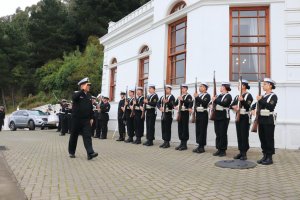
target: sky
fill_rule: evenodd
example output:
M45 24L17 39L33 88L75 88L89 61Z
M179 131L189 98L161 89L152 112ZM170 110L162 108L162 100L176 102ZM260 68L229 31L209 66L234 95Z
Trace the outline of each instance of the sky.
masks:
M28 6L35 4L41 0L0 0L0 17L13 14L14 12L15 14L16 9L19 7L23 10Z

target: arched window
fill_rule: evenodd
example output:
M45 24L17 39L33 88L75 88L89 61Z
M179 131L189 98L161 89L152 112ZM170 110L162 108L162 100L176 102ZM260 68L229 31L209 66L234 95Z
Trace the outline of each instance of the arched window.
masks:
M142 58L141 58L139 62L139 86L143 87L147 85L148 84L149 68L149 56L146 57ZM149 51L149 47L147 46L145 46L141 49L140 54L142 54Z
M110 69L110 101L114 101L115 99L116 93L115 95L116 91L116 87L117 73L117 66L114 66L114 67ZM116 65L117 63L117 59L115 58L111 61L111 65Z
M181 1L176 4L175 5L172 9L170 13L171 14L172 14L184 8L185 6L186 8L186 3L183 1Z

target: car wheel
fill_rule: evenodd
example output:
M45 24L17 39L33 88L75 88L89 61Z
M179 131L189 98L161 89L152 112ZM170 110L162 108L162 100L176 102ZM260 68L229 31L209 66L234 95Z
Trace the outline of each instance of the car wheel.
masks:
M28 126L29 130L35 130L35 125L33 121L31 119L28 123Z
M10 122L9 127L11 131L16 131L17 127L16 129L16 126L14 122Z

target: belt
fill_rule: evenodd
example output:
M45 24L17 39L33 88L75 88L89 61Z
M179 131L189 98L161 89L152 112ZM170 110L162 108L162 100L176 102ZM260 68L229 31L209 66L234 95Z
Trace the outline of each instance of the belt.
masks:
M173 110L174 109L170 109L166 108L165 112L172 112Z
M155 109L155 107L147 105L146 104L146 109Z
M263 116L268 116L273 115L273 112L270 112L270 111L266 109L262 109L261 111L260 109L260 115Z
M209 110L207 108L201 107L197 107L196 110L196 112L203 112Z
M139 107L135 107L135 110L140 110L140 108Z

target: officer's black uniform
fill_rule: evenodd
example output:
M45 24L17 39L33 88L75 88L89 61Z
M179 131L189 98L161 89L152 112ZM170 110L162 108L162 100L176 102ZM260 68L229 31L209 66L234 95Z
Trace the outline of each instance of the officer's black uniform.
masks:
M226 94L221 94L216 98L215 103L218 107L218 105L223 107L225 109L223 110L216 110L215 113L214 127L216 135L216 147L218 151L212 155L217 156L225 156L226 154L227 147L228 143L227 131L230 120L229 109L232 100L232 96L228 93L224 93Z
M170 147L171 134L171 130L173 118L173 111L175 103L175 97L171 94L172 95L167 95L166 97L168 100L168 102L164 106L164 102L165 96L162 96L159 100L157 105L158 109L165 106L165 107L166 112L163 114L164 116L162 120L161 121L161 126L162 138L164 141L164 143L159 146L162 148L166 148Z
M108 126L109 116L110 106L109 102L105 103L104 102L100 105L100 109L101 113L100 111L101 128L100 135L100 139L107 139L107 133L108 129L107 124Z
M238 144L238 148L240 152L240 153L233 158L237 159L246 160L247 158L246 154L249 148L249 138L250 120L249 113L251 105L253 101L253 97L250 93L246 92L241 96L245 99L239 103L241 103L241 109L245 109L245 114L240 114L240 118L239 121L236 121L236 127ZM232 106L238 105L239 99L238 101L239 96L240 95L236 96L230 107L232 108Z
M0 131L2 131L2 126L4 126L5 113L4 110L0 110Z
M92 136L95 137L95 131L97 127L97 122L98 114L98 110L96 109L97 103L95 103L97 102L93 103L93 116L92 131Z
M93 119L93 109L91 95L87 94L83 91L79 91L79 92L74 93L72 98L73 102L72 123L72 129L69 142L69 151L70 157L73 157L75 154L78 138L79 133L83 133L82 134L84 145L88 155L88 159L89 159L91 155L95 158L94 154L96 154L93 149L92 145L91 132L91 127L90 120Z
M178 123L178 135L181 142L179 146L174 149L179 150L181 151L187 149L187 142L189 139L189 115L190 117L189 110L187 109L191 109L193 106L193 100L191 95L190 94L182 95L183 101L180 101L182 106L181 112L180 110L181 117ZM175 103L175 105L179 105L179 103L178 98Z
M274 140L275 122L276 121L274 112L278 99L277 95L275 93L271 93L269 94L265 94L259 102L260 109L262 110L266 109L270 111L271 112L269 116L263 116L259 115L258 120L258 131L261 144L262 152L264 155L262 159L257 162L261 164L267 165L273 163L272 156L275 152ZM257 105L255 104L254 104L253 108Z
M69 109L67 104L65 103L66 104L62 104L62 109L61 120L62 118L61 125L61 134L59 135L66 135L64 134L68 133L68 115Z
M148 103L146 105L146 128L147 132L146 137L147 141L143 144L146 146L151 146L153 145L153 141L155 138L155 123L157 114L156 109L157 104L158 100L158 97L156 93L155 93L147 96Z
M133 102L134 98L128 98L127 101L127 105L125 111L126 122L127 128L128 139L124 141L127 143L133 142L133 138L135 135L135 126L134 115L132 115L132 111L133 112L130 108L130 106L133 106Z
M196 143L200 145L195 149L192 151L198 153L202 153L205 151L204 148L206 146L207 138L208 117L208 105L211 100L210 94L206 93L201 93L200 95L195 98L196 112L196 124L195 122L196 129Z
M119 139L116 141L124 141L126 134L125 120L126 120L124 115L124 111L122 110L123 109L121 108L125 106L125 98L119 101L118 108L118 123Z
M142 118L142 112L140 108L142 106L143 106L144 97L142 96L141 96L137 98L136 103L134 106L135 112L134 120L135 124L135 128L136 140L132 143L137 144L141 144L141 138L143 137L144 133L144 124L145 118Z
M69 108L67 113L68 125L68 133L71 134L72 120L72 108Z

